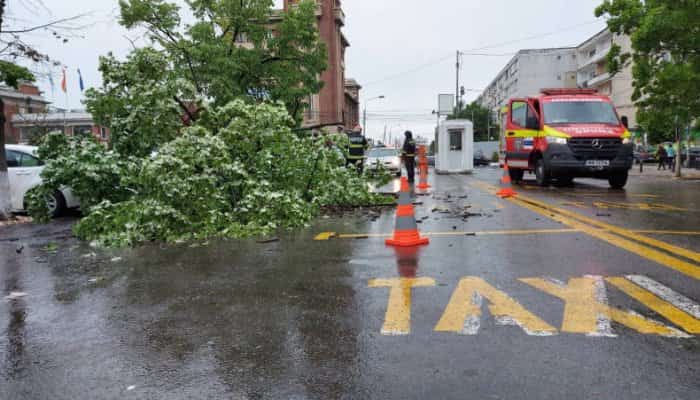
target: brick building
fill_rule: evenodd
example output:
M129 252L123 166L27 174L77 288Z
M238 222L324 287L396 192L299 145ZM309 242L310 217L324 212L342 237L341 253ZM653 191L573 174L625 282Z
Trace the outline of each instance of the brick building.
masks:
M316 0L318 25L321 40L325 43L328 55L327 63L328 67L320 76L325 85L320 92L309 99L310 106L306 113L303 125L307 127L342 127L347 130L354 128L359 121L359 95L360 85L353 80L349 80L350 88L346 85L345 70L345 52L350 45L342 31L345 24L345 15L342 8L341 0ZM284 12L291 8L299 0L284 0Z
M347 79L345 82L345 96L343 118L345 129L349 130L353 129L360 124L360 112L359 91L361 90L361 86L353 79Z
M17 89L0 85L0 98L2 98L4 105L5 124L4 129L6 143L17 143L21 142L20 131L12 125L12 121L16 114L23 114L40 113L46 111L50 102L43 98L38 88L34 85L22 83Z
M0 87L0 96L4 103L4 112L6 120L5 127L5 143L20 144L33 143L34 138L50 132L59 131L69 136L80 135L91 135L101 142L106 142L109 138L109 129L95 124L91 115L84 111L54 109L49 106L50 102L43 98L42 94L36 86L29 84L21 84L17 90L7 87Z

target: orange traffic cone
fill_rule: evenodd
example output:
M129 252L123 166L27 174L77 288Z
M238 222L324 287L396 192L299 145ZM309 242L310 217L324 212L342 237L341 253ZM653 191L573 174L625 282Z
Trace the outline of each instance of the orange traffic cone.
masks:
M516 196L517 192L512 188L512 181L510 176L508 164L506 159L504 166L503 170L504 170L503 176L501 180L501 189L495 194L502 198L507 198Z
M429 173L428 161L426 155L426 151L425 146L421 146L419 152L420 156L419 161L419 167L420 173L419 183L417 186L418 189L425 190L429 189L431 187L428 183L428 171Z
M401 247L410 247L429 244L429 238L421 238L418 230L418 226L415 217L415 211L410 194L410 188L406 177L401 177L401 190L399 196L398 206L396 218L396 224L393 239L386 239L386 245Z

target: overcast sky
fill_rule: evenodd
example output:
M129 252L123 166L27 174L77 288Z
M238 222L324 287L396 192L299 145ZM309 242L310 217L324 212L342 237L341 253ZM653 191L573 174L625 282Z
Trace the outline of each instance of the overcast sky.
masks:
M347 76L357 79L364 88L361 94L363 100L384 94L385 99L368 102L368 131L371 136L381 137L385 127L395 133L408 129L425 136L432 136L436 118L430 112L437 107L437 94L455 91L455 52L489 47L478 52L493 54L513 53L524 48L560 47L577 45L606 26L604 21L595 18L592 11L602 0L531 0L524 2L509 0L420 0L342 0L346 21L345 34L351 44L346 57ZM80 32L81 37L71 38L66 44L52 38L50 32L39 31L31 37L31 41L53 57L62 61L68 68L68 102L72 108L80 108L81 95L78 86L76 69L80 67L86 87L99 85L98 56L111 51L120 56L126 55L132 46L124 36L137 37L137 32L127 32L117 24L117 0L42 0L47 9L37 6L39 0L9 1L9 25L18 26L90 12L85 21L90 27ZM469 89L483 89L494 77L512 56L464 56L461 84ZM53 69L55 87L53 99L57 106L65 106L66 100L60 89L60 68ZM51 87L47 79L39 83L48 99L52 99ZM478 97L478 92L468 92L465 100L470 101Z

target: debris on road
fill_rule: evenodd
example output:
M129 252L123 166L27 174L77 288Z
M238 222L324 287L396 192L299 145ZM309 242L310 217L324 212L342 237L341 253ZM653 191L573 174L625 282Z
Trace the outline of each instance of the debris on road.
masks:
M256 241L257 243L262 244L267 244L277 242L279 242L281 238L275 237L272 238L264 239Z
M9 295L4 297L5 300L13 300L25 297L29 294L22 292L11 292Z

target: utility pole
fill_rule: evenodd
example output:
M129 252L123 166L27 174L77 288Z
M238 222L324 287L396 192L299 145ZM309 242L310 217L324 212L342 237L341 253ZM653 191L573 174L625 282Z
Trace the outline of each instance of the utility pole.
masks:
M457 115L460 111L461 106L460 85L460 66L461 62L460 58L462 53L457 49L456 56L456 88L455 93L456 105L455 110ZM457 116L455 114L455 119Z

